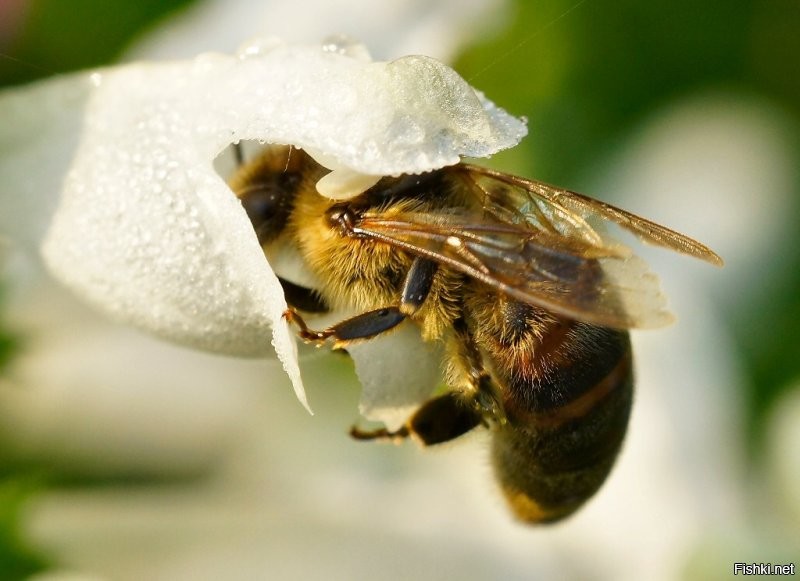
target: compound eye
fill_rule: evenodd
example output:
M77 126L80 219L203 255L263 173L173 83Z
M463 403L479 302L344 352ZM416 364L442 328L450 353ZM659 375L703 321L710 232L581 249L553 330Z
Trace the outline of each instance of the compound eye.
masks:
M283 174L248 184L246 188L238 192L241 202L251 222L261 244L268 242L278 236L284 227L291 211L294 190L297 180L297 176L290 174Z
M243 194L241 200L244 208L253 226L257 228L263 223L270 220L280 209L280 194L275 189L274 184L266 183L252 184Z

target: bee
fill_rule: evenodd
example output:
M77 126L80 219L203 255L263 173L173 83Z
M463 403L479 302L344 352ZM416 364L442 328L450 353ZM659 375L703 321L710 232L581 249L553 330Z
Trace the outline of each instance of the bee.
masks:
M229 184L241 202L267 255L285 244L296 248L320 285L310 289L281 279L289 308L285 315L305 341L319 345L331 341L336 349L381 335L408 321L419 326L423 340L445 343L444 382L448 389L426 401L398 431L350 429L353 438L369 440L401 440L410 436L427 446L448 442L480 426L490 429L492 465L501 489L515 517L527 523L550 523L570 515L595 494L610 473L626 433L633 396L633 361L628 329L657 327L671 322L656 278L628 247L612 240L601 227L612 222L644 241L722 266L722 259L706 246L672 230L595 199L535 181L464 163L421 174L384 177L363 193L342 202L319 195L314 184L328 172L299 148L273 146L238 169ZM332 308L349 308L361 313L322 330L311 330L300 313L322 313Z

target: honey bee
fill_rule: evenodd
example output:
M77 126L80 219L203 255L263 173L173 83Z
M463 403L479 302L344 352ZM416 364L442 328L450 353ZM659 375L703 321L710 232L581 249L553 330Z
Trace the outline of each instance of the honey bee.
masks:
M305 341L321 345L329 340L338 348L388 332L407 320L419 326L423 340L445 343L444 392L426 401L398 431L351 429L354 438L400 440L411 436L426 446L450 441L482 425L491 431L491 456L496 477L515 517L529 523L554 522L574 512L599 489L612 468L626 432L633 396L632 355L628 329L658 327L671 321L656 279L628 247L614 241L601 229L604 223L614 223L645 241L722 266L722 259L707 247L679 233L592 198L535 181L464 163L421 174L385 177L354 198L339 202L319 195L314 184L328 172L300 149L274 146L240 167L230 181L266 253L281 245L294 245L320 284L312 289L282 280L289 309L285 315ZM343 307L362 313L320 331L310 329L301 315Z

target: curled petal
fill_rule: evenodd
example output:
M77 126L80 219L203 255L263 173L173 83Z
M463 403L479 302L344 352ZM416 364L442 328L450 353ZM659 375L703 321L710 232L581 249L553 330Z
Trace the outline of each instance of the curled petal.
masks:
M371 62L363 49L331 50L330 46L291 46L275 41L260 41L245 47L238 56L207 54L188 62L142 63L77 75L57 82L78 88L85 105L78 145L63 181L63 191L41 248L49 271L81 296L119 320L186 345L227 354L259 357L272 351L265 339L273 329L273 344L303 399L293 339L281 316L286 306L280 286L264 257L244 210L213 167L213 159L230 143L245 140L290 144L311 150L330 162L344 178L344 193L369 180L363 177L426 171L457 162L461 156L483 156L515 144L526 132L524 124L489 103L446 66L426 57L408 57L391 62ZM43 89L41 85L15 95L22 100Z

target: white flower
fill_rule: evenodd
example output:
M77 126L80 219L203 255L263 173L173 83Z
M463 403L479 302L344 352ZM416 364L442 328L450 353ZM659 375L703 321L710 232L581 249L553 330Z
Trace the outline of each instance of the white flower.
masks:
M278 280L268 266L241 205L214 169L213 161L230 143L245 140L290 144L305 149L334 170L317 185L321 193L342 198L360 192L382 176L424 172L458 162L461 156L481 157L516 144L525 133L524 124L489 103L446 66L431 58L412 56L389 62L372 62L363 46L339 40L313 46L286 45L274 39L249 42L236 57L210 53L186 62L137 64L85 73L0 97L0 109L14 119L60 96L82 115L81 132L74 158L68 163L62 194L41 248L50 272L84 298L117 319L182 344L225 354L263 356L271 351L265 339L272 328L274 346L302 402L307 406L299 374L293 336L282 317L286 307ZM19 177L5 180L3 205L10 208ZM12 124L13 135L0 135L0 143L10 150L21 136Z

